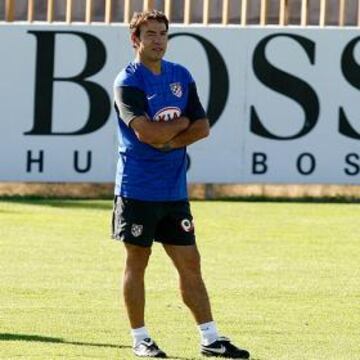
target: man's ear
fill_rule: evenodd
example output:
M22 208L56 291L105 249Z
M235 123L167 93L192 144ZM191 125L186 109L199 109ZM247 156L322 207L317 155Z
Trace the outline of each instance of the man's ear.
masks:
M138 48L139 46L140 39L137 37L135 33L132 33L131 36L131 41L134 48Z

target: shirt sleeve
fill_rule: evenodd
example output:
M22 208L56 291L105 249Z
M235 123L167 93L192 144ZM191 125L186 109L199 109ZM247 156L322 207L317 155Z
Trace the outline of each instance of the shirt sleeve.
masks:
M187 116L190 120L192 122L202 118L206 118L206 114L204 109L201 103L198 95L196 86L195 82L191 82L189 85L188 100L187 105L185 111L185 116Z
M115 109L122 122L123 120L128 127L131 121L135 118L139 116L146 116L146 100L144 92L139 89L135 87L125 86L120 87L116 87L114 91L115 91Z

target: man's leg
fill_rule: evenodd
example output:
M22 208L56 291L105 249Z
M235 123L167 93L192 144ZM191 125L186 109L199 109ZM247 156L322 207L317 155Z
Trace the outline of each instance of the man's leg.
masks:
M123 278L123 291L125 303L130 324L132 329L140 328L144 326L145 288L144 290L144 276L145 272L151 252L151 248L138 246L126 243L125 242L126 256Z
M202 339L201 342L201 354L208 356L215 356L229 358L249 359L250 355L248 351L239 348L233 345L228 338L219 337L215 323L213 320L211 310L209 298L207 292L201 273L200 255L196 245L182 246L163 244L167 253L172 260L179 274L180 282L180 290L184 302L190 309L194 316L199 328Z
M169 245L163 244L164 248L169 256L172 260L179 274L179 285L183 301L190 309L198 325L199 324L204 324L212 321L211 309L208 294L204 282L202 278L200 260L200 255L196 245L184 246Z
M128 316L130 322L133 339L133 347L135 355L142 357L155 357L164 358L167 356L150 337L144 323L145 294L144 279L145 272L151 252L151 247L143 247L126 243L125 244L126 252L126 258L123 279L123 293Z

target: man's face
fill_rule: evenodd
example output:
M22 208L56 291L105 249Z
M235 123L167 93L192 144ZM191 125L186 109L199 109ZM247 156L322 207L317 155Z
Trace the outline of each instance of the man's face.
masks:
M139 38L134 36L133 40L136 46L138 53L143 60L152 61L157 61L161 60L165 53L167 46L168 36L165 24L156 20L149 20L141 26L140 30L140 34Z

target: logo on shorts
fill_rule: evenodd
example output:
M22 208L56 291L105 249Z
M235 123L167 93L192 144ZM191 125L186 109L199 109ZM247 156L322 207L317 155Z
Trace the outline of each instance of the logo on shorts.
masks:
M189 232L193 231L194 227L194 226L191 220L187 219L183 219L181 222L181 226L182 228L185 232Z
M170 84L170 88L174 96L179 97L179 98L182 97L183 92L182 91L182 87L180 82L175 82L177 83L172 83Z
M136 224L132 224L131 229L131 233L134 237L138 237L142 234L143 230L143 225Z

